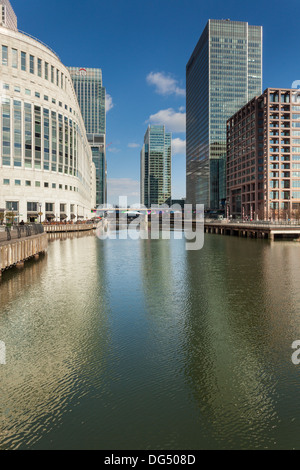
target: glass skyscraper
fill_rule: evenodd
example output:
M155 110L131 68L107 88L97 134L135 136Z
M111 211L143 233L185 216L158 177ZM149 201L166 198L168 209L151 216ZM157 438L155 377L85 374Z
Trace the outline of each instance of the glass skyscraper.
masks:
M107 179L106 156L106 123L105 100L105 91L102 80L102 70L95 68L85 68L69 67L69 70L81 110L86 129L88 140L92 150L93 159L96 169L96 205L101 205L107 203Z
M171 146L172 134L166 131L164 126L155 126L153 125L148 127L144 139L144 144L141 153L141 203L147 207L153 205L170 204L171 200Z
M204 204L206 209L219 209L224 207L226 196L225 165L226 159L226 128L227 120L252 98L262 94L262 26L251 26L244 22L238 22L227 20L209 20L189 61L186 68L186 81L187 95L186 102L187 124L187 163L187 202L194 204Z

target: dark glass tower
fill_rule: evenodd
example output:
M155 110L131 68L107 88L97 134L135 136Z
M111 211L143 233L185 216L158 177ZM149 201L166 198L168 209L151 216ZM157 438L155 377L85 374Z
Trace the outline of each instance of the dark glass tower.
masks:
M107 180L106 157L106 124L105 101L105 89L102 82L102 70L94 68L83 68L69 67L69 70L77 96L86 129L88 140L92 150L93 160L96 167L96 205L98 206L107 203Z
M186 68L186 81L187 95L186 102L187 124L187 154L186 158L187 174L187 202L194 204L204 204L206 209L218 209L224 206L226 198L225 166L226 158L226 124L228 119L252 98L262 93L262 26L251 26L244 22L238 22L227 20L209 20L189 61Z

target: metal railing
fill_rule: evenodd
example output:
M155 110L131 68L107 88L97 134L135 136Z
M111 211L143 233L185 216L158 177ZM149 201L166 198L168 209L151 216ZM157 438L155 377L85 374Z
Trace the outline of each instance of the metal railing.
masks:
M24 238L44 233L44 228L42 224L27 224L23 225L4 225L0 226L0 243L6 241L17 239Z
M28 33L21 30L18 30L18 32L38 42L42 45L48 49L61 61L61 60L58 54L49 46L45 43L39 39L35 37Z

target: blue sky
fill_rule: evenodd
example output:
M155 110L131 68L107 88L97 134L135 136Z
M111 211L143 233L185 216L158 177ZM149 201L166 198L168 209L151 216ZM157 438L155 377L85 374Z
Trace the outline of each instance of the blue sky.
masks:
M300 80L298 0L288 0L284 2L277 0L228 1L220 0L88 0L84 2L77 0L10 0L18 17L19 28L38 38L55 50L65 65L102 68L104 85L109 96L110 109L107 114L107 144L111 144L107 150L108 174L108 195L111 202L115 203L117 194L128 195L129 203L139 201L140 151L148 123L165 123L169 130L173 132L173 153L172 188L173 198L185 197L185 66L209 18L238 20L264 26L263 89L269 86L290 87L295 80Z

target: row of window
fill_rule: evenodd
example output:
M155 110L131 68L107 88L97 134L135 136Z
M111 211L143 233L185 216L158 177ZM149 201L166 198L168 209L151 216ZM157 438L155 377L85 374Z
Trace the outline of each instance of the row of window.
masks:
M72 186L59 184L58 189L62 190L64 186L64 190L69 191L73 191L78 192L78 188ZM29 187L33 186L32 181L26 179L24 183L25 187ZM10 179L3 179L3 185L8 187L11 183ZM14 181L14 185L17 186L21 186L22 184L20 179L15 179ZM41 187L41 183L40 181L36 181L35 180L34 185L37 189ZM48 189L50 188L50 184L48 182L44 182L44 188ZM57 187L56 183L52 183L51 186L52 189L57 189Z
M84 152L84 138L76 122L63 115L42 107L7 98L2 98L2 109L0 113L0 148L2 152L2 166L9 166L40 169L66 174L78 177L86 187L89 187L89 174L83 175L80 170L77 156ZM86 147L86 153L90 149Z
M58 102L58 105L71 113L73 113L73 109L72 108L65 105L60 101L56 102L58 101L54 98L52 98L52 104L56 105ZM16 93L21 93L21 87L15 85L13 91ZM5 83L3 85L3 90L9 91L10 89L10 85ZM25 93L27 96L31 96L32 94L31 90L25 88ZM41 99L41 95L39 92L35 92L34 94L35 98ZM43 98L46 101L50 101L49 97L48 95L44 95ZM76 114L74 110L74 115Z
M37 202L27 202L27 212L38 212L42 206L43 205ZM7 211L11 211L18 212L19 210L19 202L17 201L6 201L6 209ZM50 202L49 203L45 203L45 212L54 212L55 204ZM60 211L61 213L65 213L67 209L67 204L61 203L60 204ZM75 205L71 203L70 208L70 212L73 213L75 212Z
M2 53L1 62L3 66L10 66L15 69L19 69L25 72L29 71L32 74L36 75L41 78L43 78L60 87L63 89L66 87L66 77L62 72L51 65L47 62L23 51L20 51L14 48L10 48L6 45L2 45Z

